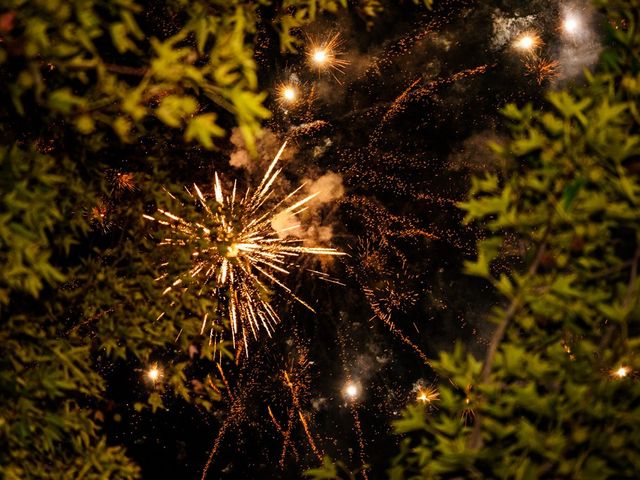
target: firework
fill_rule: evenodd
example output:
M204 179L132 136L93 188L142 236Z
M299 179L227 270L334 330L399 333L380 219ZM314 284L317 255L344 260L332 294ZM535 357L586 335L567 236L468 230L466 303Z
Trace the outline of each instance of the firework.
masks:
M580 17L572 12L566 13L566 15L562 23L562 30L566 35L571 37L579 35L582 29L582 21Z
M535 57L532 60L525 63L525 67L528 73L534 77L539 85L543 84L545 80L549 80L559 76L559 67L560 65L558 61Z
M327 41L319 41L309 40L309 44L307 50L307 56L309 64L319 72L328 71L343 73L345 67L350 63L341 58L342 53L339 49L341 42L339 34L337 33Z
M155 384L162 376L162 372L160 368L155 364L149 368L146 372L146 376L149 380Z
M615 378L621 379L626 377L630 374L631 370L628 366L625 366L621 365L620 367L611 371L611 375Z
M284 231L300 227L297 223L277 232L272 225L274 219L295 218L319 192L314 193L297 201L293 200L304 186L302 185L272 206L273 185L281 170L275 168L287 142L284 143L268 168L261 182L253 193L248 189L243 196L238 196L235 182L231 195L225 195L219 177L215 174L213 202L208 200L196 184L188 193L202 206L204 218L199 222L185 219L168 211L158 209L157 217L145 215L146 219L156 222L170 229L173 234L162 241L160 245L172 245L191 249L192 268L171 281L163 295L175 289L186 289L195 284L199 296L207 292L217 299L222 311L206 312L202 322L201 334L206 329L208 317L212 318L210 341L213 336L215 323L221 318L228 318L234 347L240 334L243 347L248 356L249 335L256 339L260 330L265 330L270 337L280 318L267 299L269 292L267 285L276 286L288 296L313 312L312 308L295 294L277 276L281 274L288 275L292 260L303 254L322 255L344 255L333 248L311 247L302 246L299 239L281 238ZM167 273L155 280L167 279Z
M538 47L542 45L542 41L538 34L534 32L524 32L517 37L512 45L518 50L525 53L531 53L535 51Z
M461 418L464 424L468 425L475 420L476 416L472 396L472 385L468 385L465 389L465 398L463 402L464 406L461 413Z
M292 83L281 83L277 88L277 95L279 103L283 106L290 106L294 105L298 102L300 94L299 90L296 84Z
M354 401L358 398L360 394L360 390L361 390L358 384L351 381L348 381L343 390L345 397L352 401Z
M440 395L438 390L434 387L423 387L418 390L417 395L417 400L425 404L431 404L438 401Z

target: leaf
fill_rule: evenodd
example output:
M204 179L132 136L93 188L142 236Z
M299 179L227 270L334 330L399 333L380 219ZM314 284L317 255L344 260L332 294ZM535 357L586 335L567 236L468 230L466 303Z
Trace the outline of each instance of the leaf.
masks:
M478 243L478 255L476 261L464 261L464 269L466 274L487 278L491 278L490 269L490 264L498 254L501 248L503 241L502 237L493 237L482 240Z
M196 100L192 97L188 96L169 95L169 96L163 98L155 112L157 117L169 126L176 128L180 127L185 119L196 111L198 107Z
M185 141L189 142L196 139L201 145L208 149L213 149L214 145L213 141L213 137L223 137L226 131L216 124L216 119L217 117L215 113L207 113L194 116L189 122L184 135Z
M49 95L48 104L51 109L67 114L70 113L79 107L84 107L86 104L86 100L73 94L69 87L65 87L54 91Z

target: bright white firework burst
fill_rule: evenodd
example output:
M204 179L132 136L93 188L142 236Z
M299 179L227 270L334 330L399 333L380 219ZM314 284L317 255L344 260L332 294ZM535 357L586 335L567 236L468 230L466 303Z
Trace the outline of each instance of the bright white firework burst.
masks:
M272 226L274 217L295 216L308 208L306 204L321 192L317 192L290 204L304 186L302 185L272 206L272 187L281 170L275 168L287 142L284 143L268 168L260 184L252 194L249 188L241 198L237 198L235 182L230 196L224 194L219 177L215 173L214 202L207 201L198 186L194 184L195 197L202 207L206 216L203 223L189 221L165 210L158 209L158 218L145 214L144 218L171 228L175 235L162 241L161 245L194 246L191 254L192 262L191 268L175 280L164 290L164 294L193 282L199 287L198 296L208 290L215 297L222 300L226 312L222 312L230 321L232 340L235 347L238 334L242 336L245 351L248 355L248 332L256 339L260 330L264 329L269 336L281 319L265 297L268 292L267 283L280 287L288 296L313 312L312 308L277 278L277 274L288 274L293 260L302 254L323 255L345 255L336 249L330 248L301 246L301 240L282 238ZM201 333L206 329L208 313L203 318ZM221 312L214 312L213 323ZM210 341L215 331L211 325ZM284 230L297 228L298 223ZM166 273L155 280L167 278Z

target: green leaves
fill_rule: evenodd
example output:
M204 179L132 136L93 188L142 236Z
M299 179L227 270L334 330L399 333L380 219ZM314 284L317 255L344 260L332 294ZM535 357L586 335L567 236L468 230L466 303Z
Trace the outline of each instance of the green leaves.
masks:
M201 145L208 149L213 149L214 145L213 141L213 137L222 137L225 133L223 129L216 124L216 113L208 113L195 116L190 120L184 136L185 141L189 142L196 139Z
M4 266L0 271L0 303L9 303L9 293L13 290L23 291L34 297L38 296L45 283L52 284L64 280L62 273L49 262L52 252L49 237L55 225L61 218L61 213L56 206L56 199L59 194L59 186L65 178L57 174L53 159L31 152L26 152L14 147L0 148L0 189L4 194L0 202L0 263Z
M490 263L495 259L499 252L503 241L501 237L492 237L478 242L478 253L476 261L464 261L464 269L467 274L486 278L490 278Z
M637 51L640 41L638 29L622 27L635 7L625 2L599 1L620 27L613 36L623 46L609 52L599 73L586 75L588 85L550 92L544 108L507 106L503 111L510 127L511 141L495 150L504 160L500 177L493 174L473 179L468 200L458 205L466 212L465 221L485 230L486 237L477 242L477 259L465 262L465 272L487 279L503 298L487 317L499 326L488 338L482 364L457 346L453 353L443 353L435 366L440 378L441 408L427 413L411 405L395 429L405 437L391 471L394 478L632 478L637 475L640 456L632 446L640 433L640 418L637 409L640 392L638 381L627 378L640 367L634 353L640 343L639 269L640 265L640 217L637 206L640 183L637 161L638 92L628 75L637 73ZM622 364L624 375L615 374Z
M61 89L53 91L49 96L48 105L51 109L66 114L68 114L77 109L86 106L86 100L73 94L70 88L66 87Z
M156 112L157 117L169 126L176 128L181 127L183 122L198 109L198 104L194 98L187 96L183 97L175 95L169 95L161 100Z

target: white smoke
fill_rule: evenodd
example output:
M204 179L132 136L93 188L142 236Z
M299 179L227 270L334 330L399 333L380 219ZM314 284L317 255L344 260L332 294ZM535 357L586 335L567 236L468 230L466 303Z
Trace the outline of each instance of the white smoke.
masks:
M524 31L531 27L536 19L536 15L531 15L520 17L505 17L498 8L492 15L493 25L493 36L491 42L491 48L497 50L512 42L514 38Z
M293 237L303 240L304 246L326 245L333 237L333 227L323 223L324 206L332 203L344 196L345 191L342 176L330 171L315 180L305 179L305 195L318 194L306 204L307 208L296 215L288 213L282 213L275 216L271 223L272 228L277 232L280 238Z

